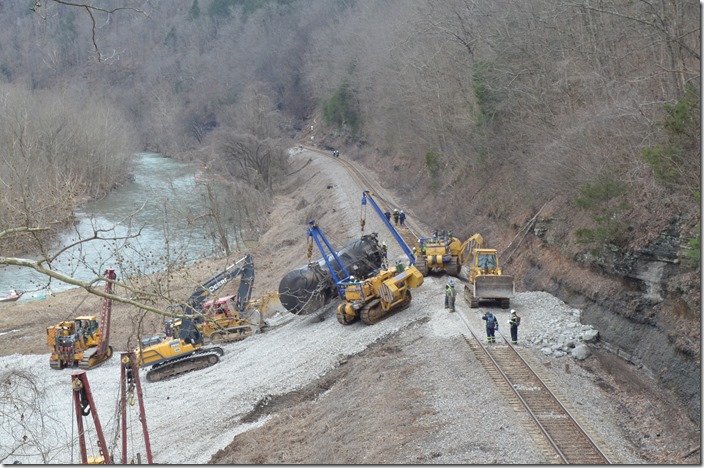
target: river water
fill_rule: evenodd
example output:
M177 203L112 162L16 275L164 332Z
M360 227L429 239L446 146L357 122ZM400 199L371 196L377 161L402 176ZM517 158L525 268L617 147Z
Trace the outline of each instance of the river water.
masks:
M200 258L222 252L204 222L196 220L206 209L204 188L194 180L198 170L197 164L178 162L154 153L139 153L134 156L134 178L132 182L114 191L101 200L90 203L77 212L78 223L60 234L53 251L93 236L97 229L102 238L133 237L125 240L92 240L71 248L57 258L51 265L53 269L83 280L91 279L108 268L115 268L119 280L125 274L132 275L152 272L163 269L166 262L188 263ZM0 267L0 297L14 289L28 291L21 300L41 299L44 295L75 287L53 279L49 282L46 277L28 268L12 267Z

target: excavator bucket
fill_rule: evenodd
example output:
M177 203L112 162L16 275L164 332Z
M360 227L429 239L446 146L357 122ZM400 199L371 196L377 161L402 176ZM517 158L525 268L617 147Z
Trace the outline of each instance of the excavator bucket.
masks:
M513 298L515 294L514 280L513 276L503 275L479 275L475 278L474 285L474 293L477 298L482 299L492 299Z

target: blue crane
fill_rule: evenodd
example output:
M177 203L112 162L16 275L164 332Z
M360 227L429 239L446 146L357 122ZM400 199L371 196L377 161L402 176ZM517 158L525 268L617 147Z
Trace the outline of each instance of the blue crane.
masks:
M380 218L394 237L410 261L411 266L415 264L415 257L406 243L386 217L383 212L374 199L372 192L367 190L363 191L362 202L362 218L360 222L363 231L365 220L365 208L368 200Z
M308 224L307 234L309 238L308 245L308 257L310 262L312 254L312 245L311 240L315 241L329 270L338 289L338 293L340 297L345 297L345 281L349 280L351 276L338 256L336 252L315 221L309 221ZM331 263L330 258L331 256L337 264L339 273L344 274L344 278L340 279L335 269ZM326 251L321 243L321 239L330 253L326 255Z

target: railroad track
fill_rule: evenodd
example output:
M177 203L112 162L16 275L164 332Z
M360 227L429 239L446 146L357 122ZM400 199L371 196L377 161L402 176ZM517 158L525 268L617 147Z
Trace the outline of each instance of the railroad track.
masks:
M590 465L611 463L610 459L587 433L560 399L537 374L531 366L521 355L502 335L498 335L496 344L485 346L472 330L468 321L462 314L457 314L464 322L469 334L465 335L465 339L480 361L514 409L527 417L519 419L536 442L542 448L547 459L557 463ZM387 195L383 189L351 162L337 157L334 161L346 167L350 176L373 193L377 202L381 207L390 211L399 204ZM409 246L414 246L422 231L418 224L407 221L407 225L396 229ZM312 147L307 149L320 152Z
M501 335L497 335L497 343L485 346L471 329L466 317L460 313L456 314L463 320L469 333L463 336L480 361L515 410L527 414L528 418L524 419L523 423L536 442L540 444L548 459L556 463L589 465L604 464L612 464L608 457L558 397L538 375L533 368L509 342Z
M331 159L344 166L352 178L356 179L359 185L364 187L372 193L377 203L382 209L386 209L392 212L393 208L399 206L399 203L392 199L385 192L378 184L360 170L350 161L339 158ZM415 222L407 219L405 227L396 226L397 231L407 244L411 248L416 245L418 238L423 236L419 235L420 230ZM321 151L316 149L307 147L307 149L321 153Z

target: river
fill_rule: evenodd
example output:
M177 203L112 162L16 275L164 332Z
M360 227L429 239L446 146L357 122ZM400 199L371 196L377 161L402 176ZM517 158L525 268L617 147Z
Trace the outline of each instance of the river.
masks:
M82 280L92 279L107 268L115 268L118 278L123 274L151 273L163 269L166 262L186 263L221 252L204 222L193 221L205 210L204 188L194 180L199 166L192 163L181 163L154 153L139 153L134 155L134 176L132 181L102 199L88 204L77 212L78 222L60 234L52 251L56 251L93 235L96 230L102 230L99 236L107 238L135 236L124 240L92 240L70 248L52 263L52 269ZM49 281L46 277L28 268L7 266L0 268L0 297L13 289L28 291L21 301L41 298L47 294L75 287L56 280Z

